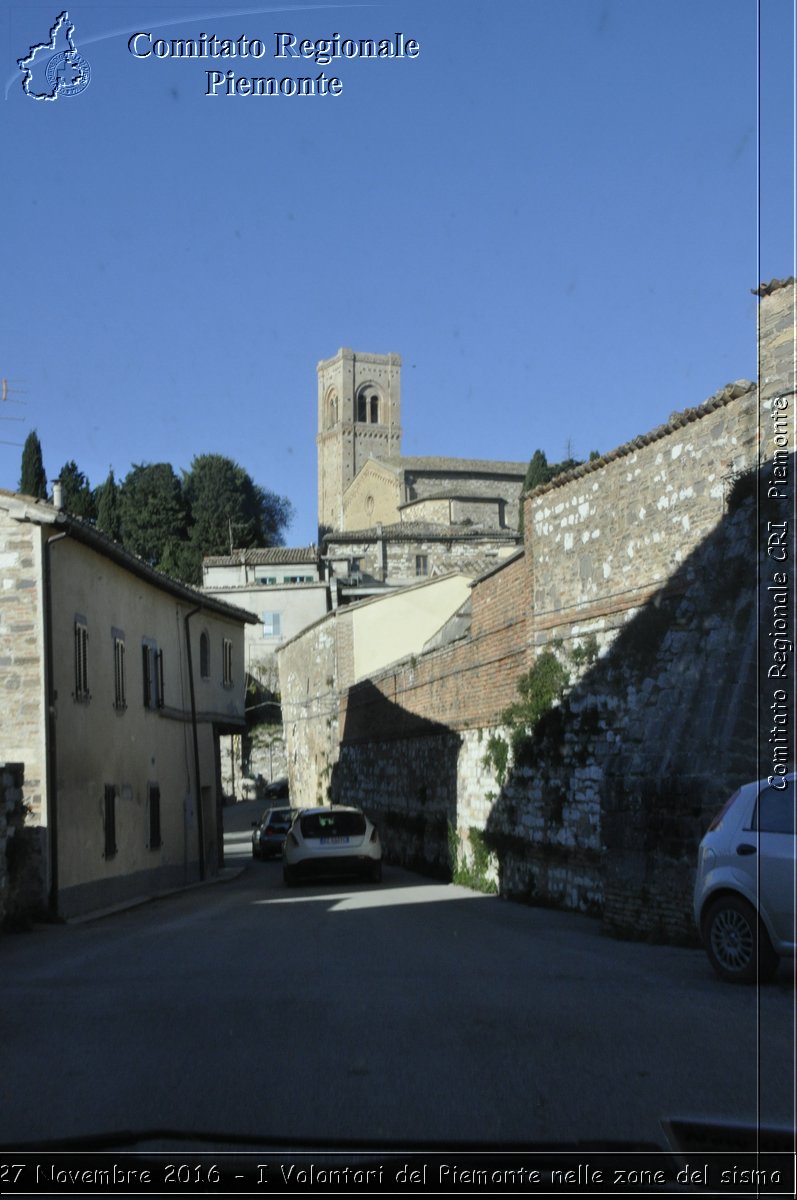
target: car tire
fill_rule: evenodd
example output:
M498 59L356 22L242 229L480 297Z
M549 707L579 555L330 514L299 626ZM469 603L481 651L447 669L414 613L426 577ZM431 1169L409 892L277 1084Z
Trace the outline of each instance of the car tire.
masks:
M381 861L373 864L370 871L370 880L375 883L381 883L382 879L382 866Z
M776 973L779 960L753 906L741 897L727 893L714 901L707 908L702 924L703 939L708 958L717 974L725 981L741 984L770 981Z
M286 886L294 886L297 881L296 874L293 867L286 865L283 866L283 879Z

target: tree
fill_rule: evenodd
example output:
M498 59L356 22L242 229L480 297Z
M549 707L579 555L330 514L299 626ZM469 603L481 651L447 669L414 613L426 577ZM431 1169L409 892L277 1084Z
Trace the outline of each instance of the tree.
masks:
M179 575L181 570L182 546L188 535L188 521L187 508L181 484L170 463L134 464L119 488L119 505L122 542L125 547L152 565L168 574Z
M97 516L96 518L97 528L116 541L121 541L121 505L119 488L116 483L112 467L105 482L97 487L94 495Z
M27 437L23 449L19 489L21 493L40 499L47 499L47 480L43 462L43 457L41 444L35 431L31 431Z
M231 459L217 454L205 454L194 458L189 472L184 473L183 483L184 493L190 512L190 528L189 541L182 558L182 576L192 582L201 583L201 564L203 556L228 553L231 547L262 547L279 544L292 515L292 507L289 501L256 485L246 471Z
M64 509L68 512L85 520L92 521L96 518L96 507L94 497L85 474L79 470L75 461L71 459L62 467L58 477L62 487L62 501Z

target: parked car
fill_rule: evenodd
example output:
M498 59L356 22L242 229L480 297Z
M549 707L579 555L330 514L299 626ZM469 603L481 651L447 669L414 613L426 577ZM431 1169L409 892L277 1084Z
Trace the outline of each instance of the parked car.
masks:
M335 806L302 810L294 822L285 842L283 871L285 882L290 885L305 877L352 874L364 875L376 883L381 880L382 847L377 829L360 809L336 804Z
M732 795L711 824L700 845L694 896L694 913L711 965L724 980L741 983L767 980L775 976L780 956L795 956L795 774L745 784Z
M288 800L289 796L289 783L288 779L283 777L271 781L263 786L262 793L264 799L271 802L284 801Z
M281 855L286 836L296 815L298 810L288 807L268 808L259 822L253 822L252 847L253 857L261 859Z

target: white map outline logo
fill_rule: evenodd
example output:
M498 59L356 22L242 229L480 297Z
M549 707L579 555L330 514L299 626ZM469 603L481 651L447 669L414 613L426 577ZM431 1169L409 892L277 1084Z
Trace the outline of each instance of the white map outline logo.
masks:
M34 60L41 51L55 50L57 36L62 26L69 21L68 11L64 10L57 18L50 31L50 42L31 46L28 55L18 60L18 65L23 73L22 87L26 94L34 100L54 101L60 96L74 96L85 90L90 81L91 71L89 63L78 51L73 40L74 24L68 24L65 33L68 48L53 55L46 64L45 76L51 90L40 92L32 90Z

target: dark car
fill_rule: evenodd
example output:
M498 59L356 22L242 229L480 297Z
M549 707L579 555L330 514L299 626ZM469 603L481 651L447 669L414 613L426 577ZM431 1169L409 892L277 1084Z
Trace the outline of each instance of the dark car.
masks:
M252 846L253 857L261 859L280 856L286 836L298 811L287 806L267 809L261 820L253 823Z

